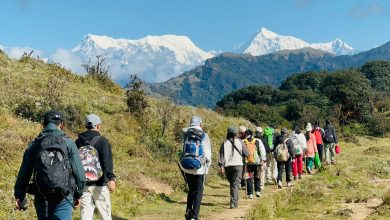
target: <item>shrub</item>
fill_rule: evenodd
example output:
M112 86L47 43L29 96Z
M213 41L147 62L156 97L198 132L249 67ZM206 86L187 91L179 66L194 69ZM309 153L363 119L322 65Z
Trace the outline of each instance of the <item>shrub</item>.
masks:
M148 106L146 95L142 89L143 82L140 80L136 74L132 74L134 75L130 75L130 81L128 85L127 84L127 89L128 89L126 93L127 100L127 104L129 112L138 118L141 118L144 113L144 111Z

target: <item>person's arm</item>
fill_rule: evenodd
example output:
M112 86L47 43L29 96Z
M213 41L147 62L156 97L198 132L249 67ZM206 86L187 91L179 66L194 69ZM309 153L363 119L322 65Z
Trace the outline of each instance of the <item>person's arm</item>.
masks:
M206 135L205 138L205 145L207 146L206 149L205 154L207 166L210 167L212 162L211 149L211 141L208 135L209 134L204 134Z
M113 162L112 149L108 139L102 136L98 142L97 145L99 149L98 148L99 156L99 161L101 165L103 172L105 176L103 177L109 181L107 185L108 186L109 186L115 182L115 177L116 177L113 171ZM115 187L109 189L113 191Z
M295 153L292 141L291 140L287 140L286 145L287 143L288 150L290 155L292 159L295 159Z
M266 161L266 152L265 147L262 142L261 140L257 140L256 146L257 145L260 156L260 158L262 161Z
M224 143L222 143L219 151L218 164L220 167L224 167L225 163L224 150Z
M18 206L20 201L21 203L24 199L27 191L28 185L32 175L33 171L34 163L33 148L33 144L29 144L29 145L25 151L24 154L17 178L14 188L14 194L15 198L17 201L17 206ZM20 209L20 207L16 208Z
M84 188L86 182L85 173L80 157L79 152L76 145L71 139L67 139L67 144L70 150L69 155L70 160L72 169L72 174L75 180L75 181L77 188L74 193L73 197L77 200L79 200L83 193Z
M336 134L335 128L331 129L333 130L332 133L333 131L334 140L337 145L338 143L338 138Z

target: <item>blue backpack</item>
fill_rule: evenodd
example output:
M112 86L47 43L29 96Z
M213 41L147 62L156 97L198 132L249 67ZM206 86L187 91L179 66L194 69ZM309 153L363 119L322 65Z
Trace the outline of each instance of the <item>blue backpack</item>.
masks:
M182 167L186 169L200 169L205 162L205 160L202 143L205 137L205 133L202 131L198 129L193 128L189 128L185 134L182 154L180 158L180 162Z

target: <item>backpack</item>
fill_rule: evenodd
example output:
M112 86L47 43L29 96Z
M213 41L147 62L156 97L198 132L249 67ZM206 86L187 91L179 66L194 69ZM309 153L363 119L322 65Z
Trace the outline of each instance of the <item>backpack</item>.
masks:
M274 149L273 138L273 134L274 132L273 128L269 127L267 127L264 131L264 135L267 139L268 144L271 151Z
M198 129L193 128L189 128L185 134L184 138L183 151L183 152L180 159L180 163L183 168L188 169L192 169L194 170L199 169L205 164L205 160L202 143L205 137L205 133L202 131Z
M291 136L290 139L291 140L293 144L293 148L295 152L295 155L302 155L303 153L303 147L301 143L300 143L298 138L296 134L295 134Z
M286 139L283 143L279 144L276 148L276 158L274 158L278 161L276 162L287 162L289 157L288 147L286 143L288 139Z
M246 161L248 164L259 165L260 163L260 159L258 151L256 144L256 139L253 139L252 142L249 142L248 139L245 139L244 142L246 145L248 149L249 154L248 155Z
M69 159L69 152L64 135L50 134L38 138L35 142L39 145L37 151L36 159L34 167L34 180L37 190L43 198L48 200L65 198L68 195L74 191L75 187L74 179L72 173L71 165Z
M98 152L94 146L97 143L100 138L100 136L94 136L90 142L86 142L85 145L80 147L79 149L79 153L82 164L85 171L85 174L87 182L94 182L99 180L103 175L103 171L100 163L99 156Z
M333 132L333 128L329 126L324 129L325 133L324 138L326 143L333 143L334 141Z

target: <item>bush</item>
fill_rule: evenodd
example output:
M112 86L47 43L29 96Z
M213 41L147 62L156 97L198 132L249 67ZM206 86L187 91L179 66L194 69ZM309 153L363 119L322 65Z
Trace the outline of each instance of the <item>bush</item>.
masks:
M139 118L143 117L144 111L148 106L147 99L145 94L141 87L142 87L143 83L138 77L135 73L134 75L130 75L130 81L128 85L127 86L128 89L126 93L127 100L127 104L129 112L138 118Z
M83 107L74 104L70 104L59 110L63 113L65 120L65 128L70 131L76 134L81 133L84 129L84 119L87 114Z
M374 136L379 137L383 137L386 133L390 132L390 121L389 119L385 117L380 115L377 115L367 120L366 125L368 129L368 134Z

